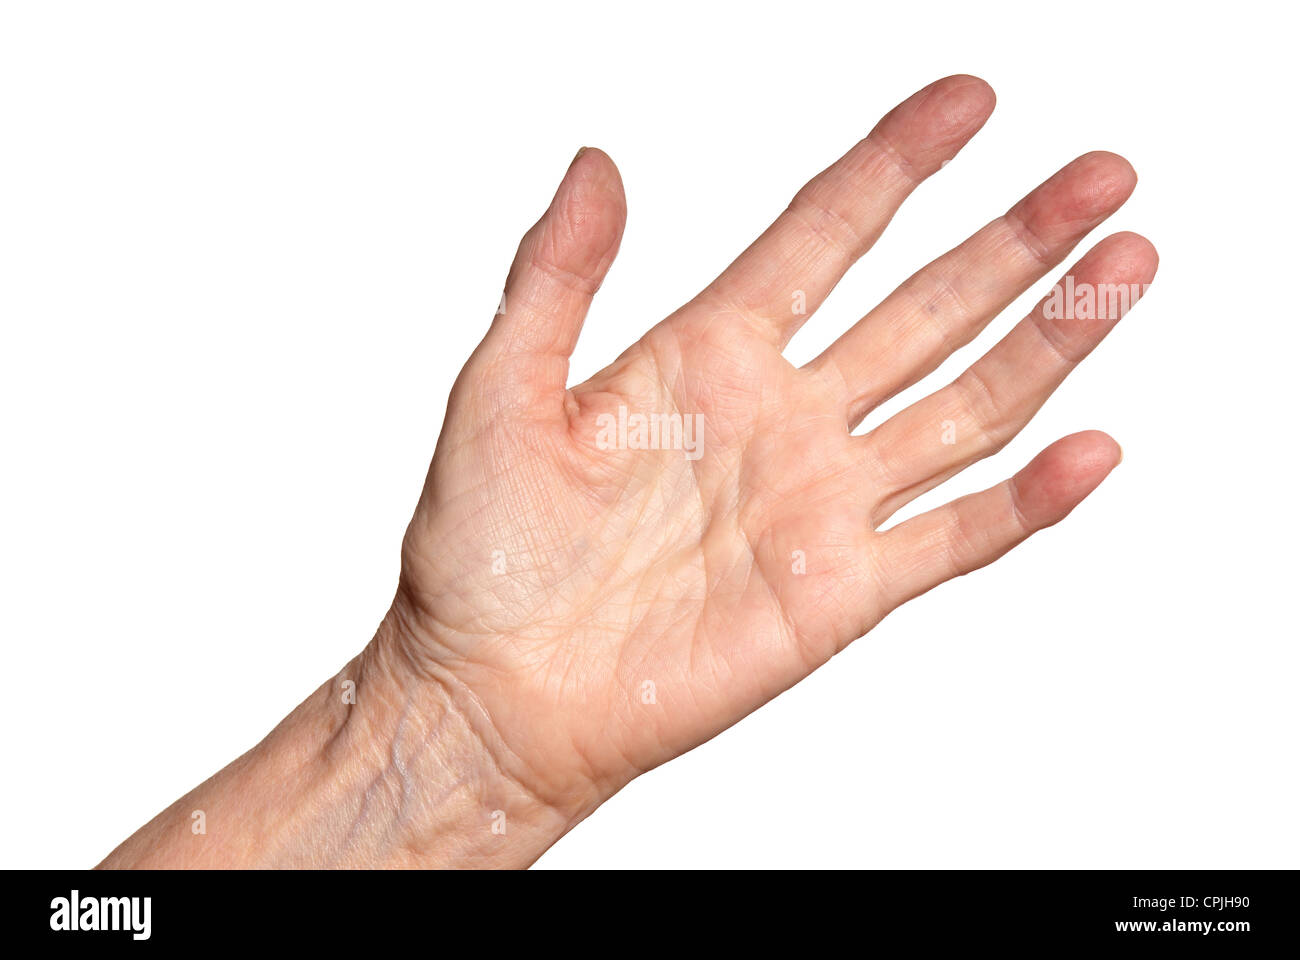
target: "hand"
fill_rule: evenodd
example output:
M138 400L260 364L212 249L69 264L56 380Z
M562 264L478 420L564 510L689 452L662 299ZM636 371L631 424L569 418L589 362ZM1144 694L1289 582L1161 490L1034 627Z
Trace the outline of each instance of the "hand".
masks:
M804 187L771 227L695 299L661 322L588 382L567 389L568 363L591 299L614 258L626 216L621 181L612 161L597 149L579 152L542 219L526 234L506 282L502 309L456 383L427 483L403 544L402 574L393 606L367 650L288 717L262 744L170 807L115 851L104 865L525 865L630 779L712 737L815 669L909 598L994 560L1028 535L1064 518L1120 460L1119 447L1105 434L1089 432L1060 439L1007 482L884 529L897 509L1005 444L1117 321L1129 298L1104 296L1092 311L1047 299L955 381L859 437L850 433L874 407L932 371L1053 266L1128 197L1136 178L1125 160L1103 152L1078 158L959 246L916 273L807 366L795 368L780 351L853 263L872 245L911 190L953 156L987 119L995 97L981 80L960 76L937 81L895 108L850 152ZM1156 252L1141 236L1120 233L1097 244L1071 271L1075 290L1115 289L1136 298L1155 273ZM196 838L189 821L201 809L209 828Z
M533 796L576 819L639 774L707 740L811 672L899 605L943 581L989 563L1033 532L1061 520L1120 461L1120 448L1104 433L1082 433L1057 441L1010 481L881 531L898 508L1006 444L1119 318L1050 320L1041 306L952 383L860 437L849 433L875 406L930 372L1039 278L1130 195L1136 178L1124 159L1102 152L1078 158L961 245L919 271L805 368L792 366L780 352L918 184L951 158L985 121L995 100L988 85L959 75L938 81L901 104L844 157L802 189L778 220L711 285L588 381L567 390L568 361L592 298L616 254L626 215L619 173L599 149L579 152L546 213L524 238L507 280L502 311L456 383L429 479L404 543L402 579L388 640L415 674L438 684L474 721L496 764ZM1154 248L1138 235L1120 234L1100 242L1072 270L1075 284L1147 284L1157 266ZM676 449L619 449L622 416L659 415L684 430Z

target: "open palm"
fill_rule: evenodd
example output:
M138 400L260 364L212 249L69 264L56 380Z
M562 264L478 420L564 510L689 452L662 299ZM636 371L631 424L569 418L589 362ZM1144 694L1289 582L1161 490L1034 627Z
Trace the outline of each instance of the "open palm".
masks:
M539 798L575 814L588 809L636 775L708 739L812 671L902 603L939 583L992 561L1031 533L1063 518L1119 462L1119 447L1103 433L1082 433L1057 441L1008 482L885 529L896 509L1004 445L1116 322L1123 307L1064 318L1041 305L959 378L860 437L850 432L874 406L928 374L1040 277L1127 198L1136 180L1126 161L1109 153L1088 154L1074 161L964 243L918 272L808 365L796 369L780 351L854 261L869 248L907 195L976 133L993 107L992 90L973 77L938 80L896 108L844 157L808 184L772 226L697 298L654 327L601 373L568 390L568 362L589 304L615 254L626 217L621 182L612 161L597 149L579 153L542 220L524 237L494 323L457 382L429 479L404 543L401 587L390 618L401 654L423 677L446 687L467 710L502 768ZM1117 234L1099 243L1070 271L1076 288L1108 283L1138 290L1155 274L1156 252L1136 234Z

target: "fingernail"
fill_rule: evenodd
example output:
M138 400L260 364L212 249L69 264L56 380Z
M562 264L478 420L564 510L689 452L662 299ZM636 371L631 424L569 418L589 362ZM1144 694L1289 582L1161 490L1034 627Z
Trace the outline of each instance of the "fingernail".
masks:
M589 148L585 146L581 146L575 155L571 164L577 162L581 157Z

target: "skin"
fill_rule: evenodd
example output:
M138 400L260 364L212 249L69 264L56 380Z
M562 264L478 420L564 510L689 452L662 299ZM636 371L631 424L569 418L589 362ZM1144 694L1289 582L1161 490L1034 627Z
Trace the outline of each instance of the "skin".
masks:
M403 543L402 572L394 603L369 646L250 752L171 806L112 853L101 866L525 866L631 779L718 734L816 669L899 605L946 580L990 563L1026 537L1063 519L1121 461L1120 447L1104 433L1086 431L1056 441L1008 481L890 527L889 518L906 503L1006 444L1119 319L1049 319L1041 305L957 379L859 437L849 432L879 403L931 373L1126 200L1137 178L1122 157L1095 152L1076 159L959 246L922 268L808 365L797 369L780 351L879 234L912 190L954 155L988 118L995 96L982 80L960 75L934 82L894 109L846 155L800 190L786 211L708 287L587 382L568 388L568 363L590 302L615 256L626 217L621 177L599 149L579 152L545 214L524 237L506 282L504 306L457 380L424 491ZM598 417L628 411L703 415L702 456L692 461L679 450L604 449ZM1126 232L1103 239L1070 269L1076 283L1149 284L1158 260L1149 241ZM800 290L807 312L791 309Z

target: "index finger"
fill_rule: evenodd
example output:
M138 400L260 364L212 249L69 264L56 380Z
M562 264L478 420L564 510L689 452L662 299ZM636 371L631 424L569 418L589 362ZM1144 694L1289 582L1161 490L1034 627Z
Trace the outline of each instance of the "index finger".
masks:
M864 139L800 190L788 207L700 296L748 316L761 336L783 346L861 255L872 246L903 202L919 184L951 159L981 127L993 109L996 97L988 84L974 76L956 75L933 82L890 111Z

